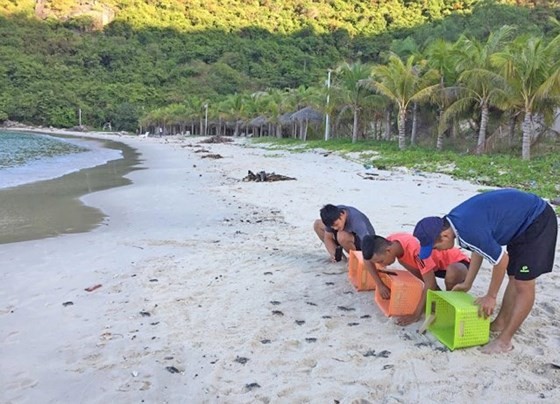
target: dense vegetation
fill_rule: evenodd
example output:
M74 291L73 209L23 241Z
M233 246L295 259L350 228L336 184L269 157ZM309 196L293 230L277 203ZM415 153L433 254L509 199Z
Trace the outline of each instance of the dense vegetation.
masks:
M556 1L398 0L377 1L215 0L198 1L164 0L153 1L109 0L91 3L94 10L107 7L114 12L114 21L97 31L97 19L75 12L77 2L65 0L42 1L44 21L34 18L34 1L0 0L0 119L68 128L77 124L77 110L81 110L83 123L97 128L110 121L113 129L136 130L140 122L147 126L194 132L208 131L207 120L213 131L225 130L228 121L233 134L251 118L266 117L259 130L285 136L297 130L299 137L321 137L323 129L302 121L287 128L282 127L282 115L308 105L333 117L333 136L388 138L392 125L399 130L399 144L405 148L405 126L419 130L420 135L437 137L440 149L444 135L455 140L461 127L454 118L461 118L468 126L465 132L481 133L482 119L475 116L490 116L490 133L502 127L506 111L515 110L522 121L518 107L507 108L495 98L483 114L476 103L455 106L457 112L441 115L449 100L433 100L424 106L409 93L406 99L393 99L381 88L384 65L415 72L422 66L422 77L439 79L441 88L450 88L462 80L450 57L438 66L437 46L463 45L468 41L475 46L488 44L489 34L505 24L518 28L499 45L511 49L532 38L543 46L560 32L556 21L560 16L560 10ZM324 104L324 83L329 69L334 69L329 110ZM554 93L536 111L548 111L555 104ZM467 73L476 68L463 67L463 81L479 82ZM428 124L439 121L449 123L448 127ZM356 81L370 85L356 89ZM385 85L390 78L385 71Z

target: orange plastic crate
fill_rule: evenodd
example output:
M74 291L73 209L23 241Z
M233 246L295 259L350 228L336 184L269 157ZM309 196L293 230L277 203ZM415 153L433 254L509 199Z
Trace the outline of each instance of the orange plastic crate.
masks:
M400 316L412 314L415 312L421 299L424 286L423 282L406 270L387 269L379 272L380 277L383 282L390 290L391 294L389 299L383 299L376 289L374 299L382 312L387 316Z
M365 291L374 290L376 286L375 282L373 278L369 273L365 267L362 252L353 250L349 252L348 269L348 275L350 281L358 291Z

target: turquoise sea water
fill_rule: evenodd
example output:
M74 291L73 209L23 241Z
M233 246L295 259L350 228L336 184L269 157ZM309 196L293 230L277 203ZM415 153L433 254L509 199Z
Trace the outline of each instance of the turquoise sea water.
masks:
M55 137L51 135L0 130L0 189L48 179L56 178L75 171L103 164L109 161L121 158L123 154L118 150L109 149L102 147L101 142L94 139L74 137Z

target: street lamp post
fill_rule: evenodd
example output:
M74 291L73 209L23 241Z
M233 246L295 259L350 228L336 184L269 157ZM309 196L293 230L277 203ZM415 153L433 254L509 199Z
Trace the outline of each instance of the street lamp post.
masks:
M331 81L331 72L332 72L329 68L328 72L327 83L326 81L327 87L327 96L326 103L327 109L325 119L325 140L326 142L329 138L329 130L330 128L328 108L329 106L330 89Z
M205 112L205 122L204 135L207 136L208 132L208 103L206 103L204 104Z

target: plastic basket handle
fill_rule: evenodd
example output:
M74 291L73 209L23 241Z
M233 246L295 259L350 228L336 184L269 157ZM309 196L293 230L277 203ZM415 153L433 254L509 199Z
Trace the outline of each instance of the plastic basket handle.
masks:
M418 333L423 334L424 334L429 326L434 322L436 318L435 313L432 313L426 318L424 322L418 330Z

